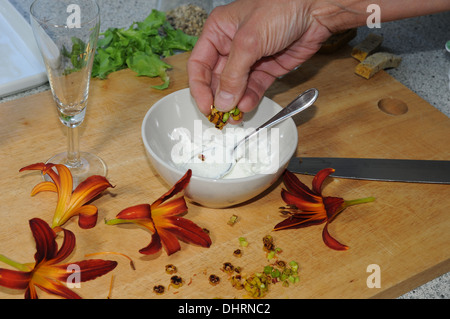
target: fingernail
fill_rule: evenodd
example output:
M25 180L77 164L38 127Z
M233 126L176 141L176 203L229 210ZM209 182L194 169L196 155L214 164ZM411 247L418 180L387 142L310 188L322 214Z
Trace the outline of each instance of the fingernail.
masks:
M233 105L234 101L234 95L224 91L220 91L216 96L214 102L215 107L220 111L228 111L230 110L235 106Z

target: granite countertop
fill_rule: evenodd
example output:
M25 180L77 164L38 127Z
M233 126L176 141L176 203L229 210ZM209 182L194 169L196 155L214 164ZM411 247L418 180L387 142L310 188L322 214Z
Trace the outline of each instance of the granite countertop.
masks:
M359 28L357 37L350 44L355 44L363 39L369 33L384 35L383 50L402 56L402 62L398 68L386 71L392 76L450 118L450 87L449 83L450 71L450 53L445 50L445 44L450 38L450 11L438 14L384 23L377 29L370 29L366 27ZM149 13L152 8L157 8L163 2L175 6L181 2L200 3L207 4L209 10L216 6L232 2L228 0L194 0L188 1L172 0L98 0L101 11L102 30L112 27L128 27L132 22L144 19ZM426 298L435 299L450 298L450 273L447 273L399 297L399 298L410 299ZM0 98L0 103L47 90L49 90L48 83L27 91ZM29 8L33 0L9 0L24 17L29 22Z

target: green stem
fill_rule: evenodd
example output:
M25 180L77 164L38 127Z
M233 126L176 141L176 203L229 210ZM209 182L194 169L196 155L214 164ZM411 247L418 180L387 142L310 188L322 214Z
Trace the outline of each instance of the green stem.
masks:
M132 223L133 221L125 219L116 219L106 220L105 218L105 224L110 225L114 225L126 223Z
M367 198L362 198L353 200L349 200L344 202L345 207L346 207L359 204L371 202L375 201L375 198L373 197L365 197Z
M23 264L21 264L12 260L1 254L0 255L0 261L1 261L21 271L27 272L30 271L30 268L27 266Z

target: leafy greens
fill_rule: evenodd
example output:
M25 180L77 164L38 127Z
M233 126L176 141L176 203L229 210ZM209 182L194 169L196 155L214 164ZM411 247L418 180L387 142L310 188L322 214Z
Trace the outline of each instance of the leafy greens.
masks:
M167 21L165 12L163 12L153 9L147 18L140 22L134 22L128 29L122 28L110 28L100 35L104 37L99 39L91 76L106 79L109 74L122 69L129 68L137 73L137 76L160 77L165 83L152 87L158 89L164 89L168 87L169 83L169 77L165 71L172 67L160 59L172 55L178 51L188 51L192 50L197 40L197 37L188 35L182 31L173 28L171 24Z

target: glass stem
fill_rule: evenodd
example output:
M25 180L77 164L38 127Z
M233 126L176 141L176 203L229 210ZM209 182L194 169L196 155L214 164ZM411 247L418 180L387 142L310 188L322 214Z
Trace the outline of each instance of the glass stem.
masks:
M68 142L67 161L67 165L71 167L76 167L81 165L80 159L79 144L79 137L78 126L74 127L68 127Z

